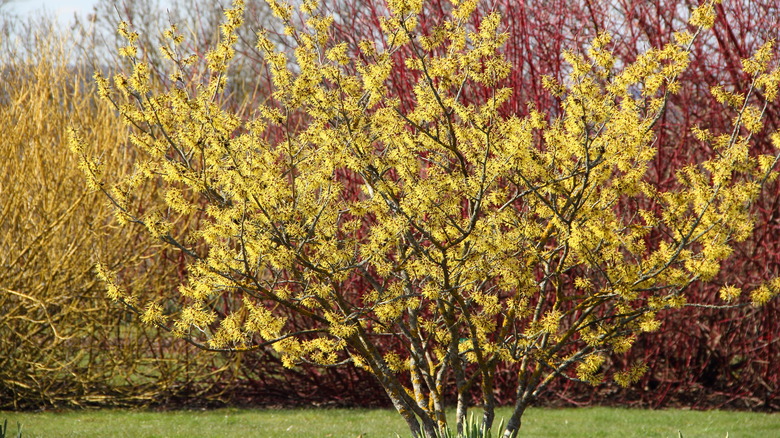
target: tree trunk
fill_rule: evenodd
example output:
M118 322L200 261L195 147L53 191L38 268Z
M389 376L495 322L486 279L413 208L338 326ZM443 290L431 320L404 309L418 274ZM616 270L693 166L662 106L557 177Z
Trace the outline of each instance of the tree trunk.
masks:
M515 405L515 407L512 415L508 421L503 434L501 438L516 438L522 423L521 418L524 412L527 407L527 402L519 398Z
M486 432L492 428L495 416L495 406L496 404L493 392L494 386L494 377L493 373L495 364L492 360L487 365L492 368L483 371L483 379L484 379L482 387L483 395L483 404L484 402L482 425L483 432Z
M458 437L463 436L464 424L467 412L468 404L466 400L466 395L464 391L459 388L457 397L456 418L456 428Z

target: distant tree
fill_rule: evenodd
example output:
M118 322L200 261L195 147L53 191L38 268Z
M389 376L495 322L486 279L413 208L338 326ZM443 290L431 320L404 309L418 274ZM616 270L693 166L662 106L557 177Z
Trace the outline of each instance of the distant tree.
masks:
M358 55L329 35L333 18L319 13L316 1L303 1L298 8L273 0L268 3L295 45L290 57L260 31L258 44L273 79L273 95L248 118L224 107L222 100L243 17L243 2L239 0L225 14L220 44L205 55L210 73L203 82L157 92L149 65L137 58L139 36L123 22L118 30L129 42L120 53L130 61L131 71L108 78L96 74L100 95L113 103L131 128L133 142L145 157L132 175L117 184L106 184L100 162L89 157L78 133L72 133L72 149L80 155L89 186L108 195L122 221L144 225L151 236L182 252L188 258L187 279L174 293L146 303L121 289L110 269L99 268L110 295L141 314L143 321L163 327L190 343L215 352L273 348L285 364L354 365L374 374L414 435L434 436L447 428L444 397L451 387L457 398L457 433L462 433L470 389L480 389L484 431L493 427L495 370L501 362L518 365L514 411L501 432L506 437L517 436L523 411L558 377L598 384L609 376L624 386L640 378L646 366L639 362L606 377L601 367L609 353L629 350L639 334L658 329L660 311L682 308L690 284L713 279L735 244L751 235L755 219L749 208L766 182L774 179L777 155L750 153L751 136L762 129L763 109L777 97L780 70L770 70L773 45L767 42L742 65L752 81L744 94L714 85L712 93L734 117L733 127L725 133L694 127L695 138L710 145L712 153L675 170L676 185L661 190L646 177L658 149L656 129L670 96L685 88L681 82L695 39L715 21L715 2L708 1L691 13L690 29L675 33L673 43L647 50L631 62L614 57L609 33L598 33L583 56L566 50L562 55L568 64L565 79L544 78L544 87L561 102L558 108L532 107L524 117L501 111L513 92L501 84L513 71L500 50L507 37L496 11L475 17L478 1L454 1L439 23L420 30L422 1L391 0L381 23L381 38L360 41ZM187 69L196 59L180 50L183 39L175 25L165 33L168 78L188 78ZM129 207L139 183L151 180L160 185L160 207L139 215ZM173 237L176 214L200 211L206 219L184 239ZM415 80L403 100L388 91L397 68L413 71ZM755 305L764 304L777 294L780 284L776 279L750 292ZM741 295L738 287L725 285L719 293L727 302ZM649 245L650 232L662 236ZM771 138L780 147L780 133Z

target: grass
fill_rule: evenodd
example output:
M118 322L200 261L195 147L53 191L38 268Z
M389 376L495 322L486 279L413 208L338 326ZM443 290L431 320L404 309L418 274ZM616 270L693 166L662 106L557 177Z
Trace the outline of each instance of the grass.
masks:
M393 410L336 409L264 410L232 409L221 409L209 411L183 411L161 412L113 410L30 413L0 412L0 420L8 419L9 431L15 432L16 421L22 424L24 437L137 437L142 438L165 437L221 437L262 438L357 437L370 438L407 436L404 423ZM745 413L741 412L668 410L656 411L608 408L552 409L537 408L526 411L521 432L522 438L630 438L637 437L660 438L677 438L679 430L685 438L725 438L727 433L730 438L767 438L780 431L780 414ZM509 410L501 409L497 412L497 418L509 416Z

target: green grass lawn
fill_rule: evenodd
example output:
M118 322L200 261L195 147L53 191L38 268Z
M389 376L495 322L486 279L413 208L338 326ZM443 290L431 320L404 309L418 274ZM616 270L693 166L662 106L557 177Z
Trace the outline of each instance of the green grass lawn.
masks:
M41 437L241 437L286 438L331 437L364 438L395 437L396 432L405 438L409 436L405 429L405 424L395 412L386 410L332 409L268 410L223 409L208 411L184 411L162 412L112 410L33 413L0 412L0 422L7 418L9 432L16 433L16 421L21 423L24 438ZM744 413L740 412L668 410L656 411L608 408L552 409L537 409L527 410L521 430L521 437L595 438L599 437L630 438L636 437L677 438L680 430L685 438L724 438L727 433L730 438L765 438L780 437L780 414ZM497 418L508 416L509 410L499 409Z

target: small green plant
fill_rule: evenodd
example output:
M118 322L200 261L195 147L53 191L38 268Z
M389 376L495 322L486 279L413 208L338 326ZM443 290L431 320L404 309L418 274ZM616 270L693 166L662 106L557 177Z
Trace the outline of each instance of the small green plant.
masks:
M462 433L459 434L448 428L440 430L435 436L429 436L422 430L419 431L421 437L428 438L493 438L492 429L490 428L485 429L484 423L476 419L473 412L472 412L464 423ZM502 430L504 425L504 421L502 418L498 426L498 430Z
M683 435L681 431L678 431L678 438L683 438ZM729 434L727 431L725 438L729 438Z
M11 436L8 432L8 424L7 426L8 421L6 418L3 422L2 426L0 428L0 438L10 438ZM22 436L22 430L21 426L19 422L17 422L17 432L15 436L17 438L21 438Z

